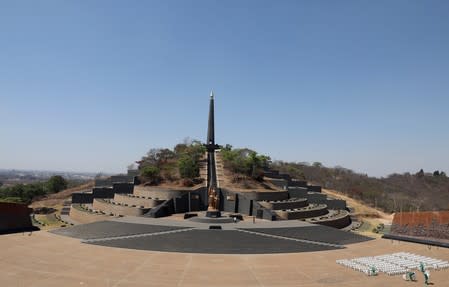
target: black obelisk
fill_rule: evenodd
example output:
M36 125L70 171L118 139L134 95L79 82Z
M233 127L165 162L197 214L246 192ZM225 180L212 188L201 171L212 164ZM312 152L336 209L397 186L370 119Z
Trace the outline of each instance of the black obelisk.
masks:
M208 202L208 211L206 216L213 217L220 217L219 204L219 187L217 183L217 179L215 157L215 150L219 149L219 146L215 144L214 125L214 97L213 92L211 92L210 99L208 126L206 147L207 149L207 163L208 169L207 180Z

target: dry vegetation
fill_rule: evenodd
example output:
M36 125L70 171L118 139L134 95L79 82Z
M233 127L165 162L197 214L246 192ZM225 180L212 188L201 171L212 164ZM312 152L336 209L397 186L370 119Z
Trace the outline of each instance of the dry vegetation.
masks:
M45 197L38 200L32 202L30 206L31 208L44 207L51 207L60 210L62 206L64 201L70 198L72 193L88 190L89 190L94 187L94 183L95 182L91 181L82 185L64 190L60 192L48 195Z
M356 199L368 206L383 210L388 213L403 211L445 210L449 210L449 178L443 173L424 173L422 170L415 174L406 173L404 174L393 174L383 178L370 177L364 174L360 174L341 167L331 168L325 167L318 163L311 165L300 163L293 163L275 162L272 167L299 179L304 179L332 190L337 190L351 198Z

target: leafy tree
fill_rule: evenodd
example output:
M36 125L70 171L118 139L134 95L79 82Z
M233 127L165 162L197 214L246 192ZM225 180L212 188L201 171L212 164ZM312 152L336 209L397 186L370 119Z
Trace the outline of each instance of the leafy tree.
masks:
M199 166L195 158L187 154L183 154L178 161L178 165L179 171L181 178L193 179L199 176Z
M63 190L67 188L68 182L61 176L53 176L47 181L46 186L46 191L49 193L56 193Z
M440 172L437 170L433 172L433 176L436 177L440 176Z
M221 154L223 159L224 165L228 168L233 172L239 174L243 174L250 177L254 179L261 180L263 177L263 170L269 166L270 162L270 157L262 155L258 155L255 151L248 149L233 149L229 144L223 149L221 150Z
M146 178L153 181L157 181L159 178L160 173L160 169L158 167L149 165L150 166L146 166L141 169L141 175Z

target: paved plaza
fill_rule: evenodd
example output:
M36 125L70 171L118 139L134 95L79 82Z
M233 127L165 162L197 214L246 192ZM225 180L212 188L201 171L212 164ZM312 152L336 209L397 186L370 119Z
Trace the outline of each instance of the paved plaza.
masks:
M374 277L370 277L337 264L337 259L371 256L404 251L449 261L449 249L432 247L417 244L378 239L348 245L344 248L324 251L275 254L242 255L204 254L147 251L109 247L82 243L79 239L58 235L43 230L30 235L20 233L0 236L0 245L2 249L0 260L0 270L1 286L33 286L38 287L67 286L128 286L132 287L145 286L303 286L314 287L334 286L363 287L380 286L422 286L423 277L418 273L418 283L404 282L400 276L389 276L384 274ZM431 271L431 281L437 286L447 286L448 270Z
M346 248L344 245L370 240L371 238L320 225L315 225L300 221L292 221L282 224L282 220L278 225L270 221L260 220L256 224L246 221L241 221L237 223L227 223L217 225L214 219L210 219L209 223L188 220L152 219L140 219L140 223L123 221L104 221L64 228L52 231L56 234L82 239L84 243L123 248L145 250L171 252L195 253L234 254L258 254L306 252ZM212 226L223 230L208 229Z

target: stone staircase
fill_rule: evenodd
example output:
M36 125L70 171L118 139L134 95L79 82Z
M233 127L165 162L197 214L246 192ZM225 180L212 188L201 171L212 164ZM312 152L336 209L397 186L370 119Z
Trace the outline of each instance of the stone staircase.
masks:
M221 187L224 183L224 168L222 158L219 150L215 151L216 170L217 176L218 186Z

